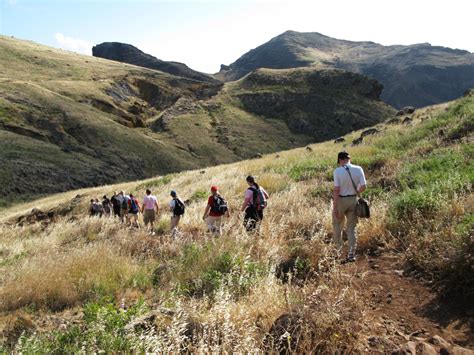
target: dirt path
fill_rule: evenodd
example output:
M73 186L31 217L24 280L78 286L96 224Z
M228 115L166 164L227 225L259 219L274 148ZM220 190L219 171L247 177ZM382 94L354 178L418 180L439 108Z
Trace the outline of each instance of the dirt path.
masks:
M456 300L440 300L432 289L415 278L404 275L402 264L398 255L384 255L380 257L361 256L355 264L346 264L347 271L361 275L354 282L366 304L366 313L368 321L363 325L364 333L367 339L367 346L366 351L389 353L404 346L411 341L411 346L417 343L416 353L430 354L431 349L423 351L423 345L419 345L420 342L429 343L437 353L464 354L474 353L455 347L460 346L470 349L474 349L474 314L467 314L463 307L463 303L456 303ZM438 340L432 338L437 335L450 344L440 344ZM442 352L443 348L449 352Z

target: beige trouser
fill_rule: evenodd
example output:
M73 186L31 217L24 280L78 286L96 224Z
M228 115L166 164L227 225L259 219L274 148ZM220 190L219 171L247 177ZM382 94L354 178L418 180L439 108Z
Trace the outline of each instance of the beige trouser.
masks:
M182 216L178 216L174 215L172 216L171 217L171 221L170 225L172 237L176 237L179 232L177 228L181 217Z
M340 197L338 201L337 207L339 218L336 218L333 213L333 220L334 242L335 246L341 251L343 246L342 233L343 228L345 219L347 219L346 229L347 233L349 247L348 254L350 256L354 256L356 251L357 243L357 237L355 229L357 222L357 217L355 212L355 208L357 203L357 195L352 197Z
M219 235L219 237L222 233L222 216L208 216L206 220L207 226L208 226L208 230L214 235Z

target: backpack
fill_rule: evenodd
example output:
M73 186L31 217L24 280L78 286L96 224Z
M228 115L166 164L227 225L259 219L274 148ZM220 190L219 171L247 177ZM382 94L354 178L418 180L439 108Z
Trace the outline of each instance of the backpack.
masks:
M267 201L263 192L261 188L257 189L253 187L248 188L253 191L253 200L252 204L257 210L261 210L265 209L267 205Z
M130 198L130 211L133 213L138 213L138 209L137 200L136 202L135 198Z
M220 195L215 195L217 196L213 198L213 203L211 207L211 211L216 213L223 214L228 211L227 203L224 198Z
M184 215L185 211L185 206L183 202L180 199L176 198L175 199L175 205L173 210L173 214L176 216L179 216Z
M122 210L123 209L128 209L128 199L124 197L123 197L121 205Z

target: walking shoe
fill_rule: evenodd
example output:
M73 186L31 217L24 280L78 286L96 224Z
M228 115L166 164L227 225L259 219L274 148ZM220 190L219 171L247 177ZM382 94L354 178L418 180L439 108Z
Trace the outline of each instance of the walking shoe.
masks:
M348 256L348 257L342 260L341 259L341 264L345 264L349 263L357 261L356 260L354 256Z

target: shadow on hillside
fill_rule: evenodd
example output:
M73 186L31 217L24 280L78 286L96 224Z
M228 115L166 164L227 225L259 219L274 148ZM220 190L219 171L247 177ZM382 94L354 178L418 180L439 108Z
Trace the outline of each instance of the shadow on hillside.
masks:
M452 327L456 329L468 329L470 330L465 332L467 336L463 339L456 339L456 343L462 346L474 345L474 298L467 296L441 294L423 307L420 311L421 315L437 323L443 328Z

